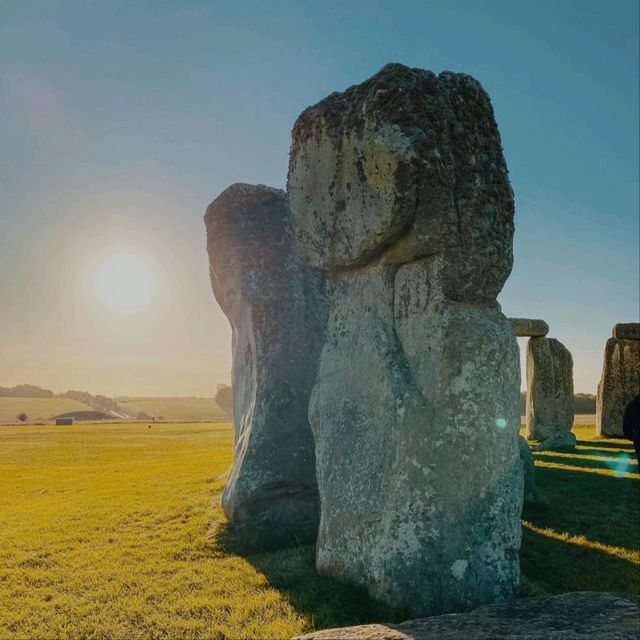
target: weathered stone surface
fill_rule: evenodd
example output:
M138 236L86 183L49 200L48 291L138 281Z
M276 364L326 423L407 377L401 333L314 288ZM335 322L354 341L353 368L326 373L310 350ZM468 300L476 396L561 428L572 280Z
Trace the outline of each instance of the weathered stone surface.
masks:
M573 432L564 432L555 434L542 441L535 447L535 451L540 452L545 451L574 452L577 442L576 436Z
M260 185L235 184L227 189L209 206L205 217L212 288L232 327L233 370L234 462L223 496L223 507L229 519L236 522L272 522L282 526L314 525L319 517L313 440L308 421L308 400L315 378L327 308L322 274L302 264L293 239L287 200L284 192Z
M302 113L293 127L288 186L295 231L302 253L309 263L327 270L343 270L378 262L397 265L428 257L440 263L438 284L450 299L493 304L511 270L514 204L500 139L489 97L477 81L468 75L445 72L439 74L391 63L365 82L342 93L335 93Z
M573 400L573 362L570 352L555 338L530 338L527 344L527 387L526 410L526 434L529 439L546 440L558 434L571 432L574 417Z
M484 606L470 613L445 615L408 621L400 624L374 624L322 630L301 636L293 640L459 640L463 639L488 640L638 640L640 636L640 600L637 595L618 593L584 592L574 592L552 596L521 599L507 604Z
M524 503L535 503L537 500L537 495L535 481L535 462L534 457L526 439L522 436L519 436L519 444L520 458L523 466L524 488Z
M422 614L459 610L513 597L519 587L520 514L523 496L522 466L519 456L519 367L516 337L495 299L512 265L513 202L499 136L488 97L477 81L467 76L388 65L371 79L340 94L335 93L302 114L294 126L289 181L294 230L304 259L327 272L330 312L309 414L315 438L321 517L317 548L318 571L367 588L373 596Z
M613 326L612 336L615 338L630 340L640 340L640 323L619 323Z
M517 337L543 337L547 335L549 331L549 326L544 320L538 319L516 318L508 318Z
M601 378L598 386L596 402L596 431L598 435L607 436L623 436L623 416L626 406L636 395L640 394L640 341L615 338L610 338L606 344Z

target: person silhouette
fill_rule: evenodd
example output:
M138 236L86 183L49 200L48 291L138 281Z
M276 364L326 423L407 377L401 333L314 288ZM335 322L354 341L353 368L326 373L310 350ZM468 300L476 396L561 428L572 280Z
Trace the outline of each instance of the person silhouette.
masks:
M625 409L623 417L623 432L625 436L633 442L639 467L640 465L640 395L637 395L634 399L629 402Z

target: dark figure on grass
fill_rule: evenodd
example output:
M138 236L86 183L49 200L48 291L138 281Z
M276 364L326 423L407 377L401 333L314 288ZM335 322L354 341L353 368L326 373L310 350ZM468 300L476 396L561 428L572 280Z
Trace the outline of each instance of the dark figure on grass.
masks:
M623 432L625 436L633 442L639 466L640 466L640 395L637 395L626 407L623 418Z

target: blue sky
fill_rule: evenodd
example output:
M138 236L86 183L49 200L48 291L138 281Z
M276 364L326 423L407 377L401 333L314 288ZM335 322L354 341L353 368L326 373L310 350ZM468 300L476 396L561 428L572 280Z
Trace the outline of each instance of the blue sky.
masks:
M366 79L390 60L428 69L466 72L479 79L492 97L516 198L515 266L499 299L507 315L543 317L574 355L576 391L595 392L605 342L614 322L639 320L638 196L638 1L425 2L182 2L0 1L0 292L3 302L0 317L0 385L30 382L58 389L73 387L106 393L206 395L229 378L230 331L209 290L202 216L207 205L225 186L238 181L284 186L291 126L301 110L330 93ZM95 255L111 251L146 254L159 275L157 305L133 319L112 318L83 278Z

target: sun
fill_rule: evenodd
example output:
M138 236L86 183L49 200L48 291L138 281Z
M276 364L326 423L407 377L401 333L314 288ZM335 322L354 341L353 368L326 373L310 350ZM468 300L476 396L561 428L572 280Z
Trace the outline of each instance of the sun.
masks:
M118 315L129 316L141 313L151 306L157 293L158 285L157 276L151 264L142 257L133 254L121 252L109 255L102 259L95 268L92 280L92 284L96 299Z

